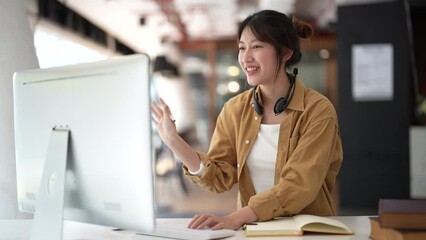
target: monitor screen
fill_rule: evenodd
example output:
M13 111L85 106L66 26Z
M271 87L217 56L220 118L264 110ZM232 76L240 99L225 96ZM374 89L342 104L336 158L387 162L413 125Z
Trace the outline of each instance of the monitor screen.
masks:
M152 136L150 102L150 58L143 53L113 58L99 62L79 64L53 68L30 70L14 73L14 110L18 205L21 212L34 213L36 219L39 208L57 202L50 188L53 182L63 186L65 193L63 208L64 219L79 221L144 232L153 230L155 223L155 212ZM42 171L47 165L47 153L60 149L51 134L57 130L69 131L68 142L61 145L66 147L64 184L56 179L57 175ZM47 198L40 199L39 194L43 192L46 186L39 187L44 175L51 182L47 189ZM53 159L54 164L62 160Z

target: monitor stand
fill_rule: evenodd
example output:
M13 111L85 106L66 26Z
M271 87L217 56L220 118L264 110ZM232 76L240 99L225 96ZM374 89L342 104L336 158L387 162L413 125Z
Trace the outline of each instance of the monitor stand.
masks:
M36 208L31 231L30 240L58 240L62 239L63 229L63 224L65 188L65 175L68 149L69 131L68 129L57 129L53 128L51 133L41 181L37 197Z

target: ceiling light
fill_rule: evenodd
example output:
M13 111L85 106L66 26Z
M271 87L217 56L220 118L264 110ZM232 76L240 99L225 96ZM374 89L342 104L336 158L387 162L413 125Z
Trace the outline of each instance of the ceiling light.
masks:
M234 81L230 81L227 86L229 91L230 92L235 93L239 91L240 89L240 84L238 82Z
M228 88L225 84L221 83L219 84L218 85L216 89L216 91L219 95L223 95L222 96L227 94L228 92Z
M227 72L228 70L228 75L232 77L237 77L240 73L240 68L236 66L229 66Z
M329 50L325 49L321 49L319 52L320 57L323 59L328 59L330 57L330 53Z

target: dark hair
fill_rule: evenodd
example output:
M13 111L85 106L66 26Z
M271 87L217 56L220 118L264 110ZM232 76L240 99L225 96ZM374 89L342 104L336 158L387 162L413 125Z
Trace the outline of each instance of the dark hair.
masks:
M307 39L312 36L313 31L312 27L306 22L299 20L294 17L291 19L286 15L280 12L272 10L263 10L252 14L245 19L239 26L238 31L238 39L240 39L244 29L247 28L251 31L258 40L272 44L276 51L277 63L278 61L277 71L282 64L282 58L285 48L293 50L291 58L287 61L286 68L294 65L300 61L302 56L300 49L300 43L299 38Z

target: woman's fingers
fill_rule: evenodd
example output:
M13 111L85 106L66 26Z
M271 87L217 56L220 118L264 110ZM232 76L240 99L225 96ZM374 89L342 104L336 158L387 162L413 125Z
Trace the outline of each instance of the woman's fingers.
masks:
M163 100L160 96L159 101L163 106L167 106L167 105L164 100Z
M221 217L219 217L212 215L196 215L191 221L188 225L188 228L195 229L203 229L207 228L218 229L222 229L222 221L223 221Z
M224 227L222 222L219 222L217 223L213 226L210 228L213 230L219 230L224 228Z
M162 107L161 109L163 113L163 116L168 116L173 122L174 118L172 116L171 111L168 105L160 98L160 103Z
M194 229L201 229L200 226L207 220L208 220L209 215L198 215L194 216L194 217L190 223L188 227Z
M203 221L202 219L206 217L203 215L195 215L192 219L188 225L188 228L195 229L197 228L199 224Z
M213 230L226 229L239 229L242 225L239 219L235 219L229 216L223 216L225 217L213 215L204 214L202 215L197 215L193 217L193 218L188 225L188 228L195 229L203 229L208 228Z
M173 122L175 121L171 113L170 109L166 103L160 97L159 102L159 104L155 102L153 102L151 106L152 110L152 112L157 121L157 122L161 122L161 120L164 116L168 116Z
M159 121L162 116L163 116L163 112L161 108L160 108L156 102L153 102L151 105L152 113L155 118Z

